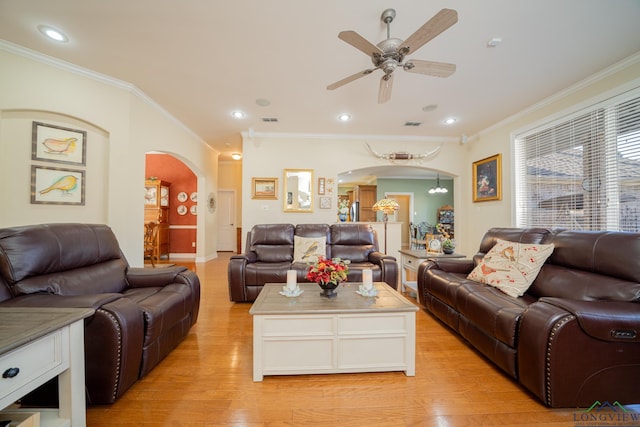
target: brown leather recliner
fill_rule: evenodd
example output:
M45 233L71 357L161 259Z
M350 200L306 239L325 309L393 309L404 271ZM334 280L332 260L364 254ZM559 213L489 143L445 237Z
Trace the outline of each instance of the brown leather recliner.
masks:
M297 282L308 282L306 275L308 268L306 263L294 262L294 236L309 237L326 237L326 258L338 257L350 261L348 280L354 282L362 281L362 270L367 268L372 270L374 281L384 282L397 289L398 271L396 258L379 252L376 232L369 224L352 223L329 224L260 224L255 226L247 233L246 249L243 254L232 256L228 266L228 279L230 300L237 302L251 302L255 300L265 283L286 283L287 270L297 270Z
M469 260L441 259L424 261L418 269L418 291L428 310L458 333L470 344L550 407L589 407L597 401L630 404L640 402L640 267L640 233L598 232L538 229L492 228L486 233L474 258ZM554 243L554 250L527 291L520 297L514 298L493 287L469 280L467 276L495 243L497 239L527 243Z
M196 273L183 267L171 267L154 269L130 268L122 253L115 236L109 226L67 223L34 225L0 229L0 307L85 307L95 309L95 315L85 320L85 361L87 401L92 404L112 403L138 380L146 375L174 348L185 338L190 328L197 321L200 297L200 284Z

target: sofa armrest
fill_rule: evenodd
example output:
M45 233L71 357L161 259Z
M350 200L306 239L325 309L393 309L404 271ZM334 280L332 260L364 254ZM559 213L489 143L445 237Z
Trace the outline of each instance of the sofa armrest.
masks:
M233 256L231 257L228 264L228 284L230 301L239 302L246 301L245 288L245 273L247 264L255 262L255 256L251 256L251 253Z
M375 251L368 254L368 261L374 264L379 266L382 273L382 280L394 289L397 289L398 273L398 266L396 258L378 251Z
M418 269L418 276L422 276L428 269L437 269L452 273L469 274L475 267L474 261L470 259L460 259L435 258L431 259L428 259L421 264Z
M243 261L247 263L253 263L257 262L257 254L254 252L247 252L242 254L232 255L230 259L231 260L239 260Z
M388 260L397 261L395 257L388 255L378 251L374 251L376 252L371 252L368 257L369 261L370 262L374 264L380 265L383 259L384 260Z
M543 298L527 307L521 318L518 334L517 352L519 371L519 382L550 407L588 407L597 399L613 401L635 401L640 398L640 392L636 379L640 373L640 342L636 339L612 339L610 332L612 325L625 326L638 325L638 303L623 303L604 301L571 301L558 298ZM578 316L584 317L590 325L584 330ZM608 336L605 340L590 334Z
M112 403L121 396L137 381L142 351L144 324L142 312L134 302L115 293L73 296L65 296L50 294L36 294L24 295L2 302L1 306L22 307L63 307L94 308L96 313L85 320L85 379L89 404L105 404Z
M181 266L172 266L174 267L160 268L139 268L129 267L126 272L126 279L130 287L134 288L153 287L159 287L168 285L176 282L176 277L188 268Z
M544 302L562 308L576 317L581 329L587 334L594 338L606 341L640 342L640 304L632 302L606 301L604 300L592 301L570 300L561 298L543 297L539 301Z

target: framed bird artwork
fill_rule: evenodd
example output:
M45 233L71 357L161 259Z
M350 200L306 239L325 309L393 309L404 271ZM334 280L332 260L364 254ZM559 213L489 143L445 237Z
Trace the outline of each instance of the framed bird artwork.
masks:
M32 125L32 160L36 160L72 164L86 166L86 146L87 132L82 130L77 130L60 126L34 121Z
M81 205L85 205L85 171L59 168L54 168L32 165L31 174L31 204L58 204Z

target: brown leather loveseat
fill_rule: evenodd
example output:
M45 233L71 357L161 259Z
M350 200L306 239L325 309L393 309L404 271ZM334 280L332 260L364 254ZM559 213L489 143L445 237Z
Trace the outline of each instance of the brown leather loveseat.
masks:
M254 302L265 283L286 283L287 270L297 270L297 282L309 282L306 278L309 263L295 262L295 242L302 238L321 239L326 250L326 258L336 257L350 261L348 280L352 282L362 281L362 270L367 268L372 270L374 281L385 282L395 289L397 287L398 271L396 259L379 252L376 232L369 224L353 223L329 224L260 224L255 226L247 234L246 248L245 253L231 257L228 267L228 277L230 300L236 302Z
M597 401L626 404L640 404L640 234L616 232L595 232L541 229L493 228L485 234L477 254L471 260L427 260L418 269L418 291L427 309L459 334L470 344L550 407L589 407ZM493 286L466 279L499 240L531 244L553 244L553 251L541 268L536 278L522 296L510 296Z
M85 359L87 402L93 404L112 403L140 378L144 377L174 348L183 340L197 319L200 299L200 283L195 273L183 267L152 268L131 268L124 257L114 234L107 225L69 224L32 225L0 229L0 307L83 307L95 309L95 314L85 321Z

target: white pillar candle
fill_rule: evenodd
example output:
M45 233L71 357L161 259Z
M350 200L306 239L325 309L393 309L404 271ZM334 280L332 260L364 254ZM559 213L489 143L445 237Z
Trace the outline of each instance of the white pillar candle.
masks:
M295 290L297 286L297 282L296 271L294 270L288 270L287 273L287 281L286 286L287 284L287 289L291 290Z
M363 269L362 273L362 277L364 289L369 290L373 287L372 276L372 270L370 269Z

